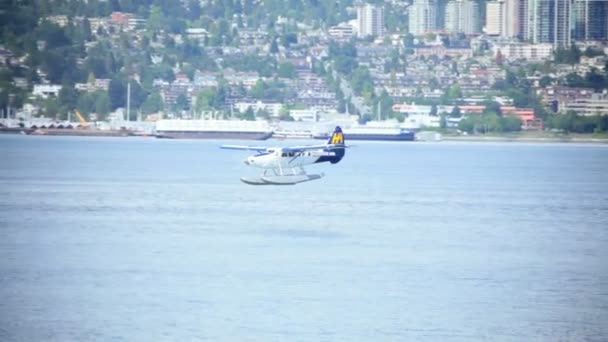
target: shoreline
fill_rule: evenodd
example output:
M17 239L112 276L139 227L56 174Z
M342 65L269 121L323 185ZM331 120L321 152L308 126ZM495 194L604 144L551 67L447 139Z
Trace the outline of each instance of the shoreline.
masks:
M521 136L517 137L503 136L442 136L442 141L461 142L503 142L550 143L577 143L600 144L608 144L608 138L581 137L579 136L551 137L531 137Z
M480 135L468 136L442 135L440 140L435 141L419 140L414 140L409 142L474 142L483 143L502 142L525 143L572 143L595 144L608 144L608 137L595 137L583 135L565 136L487 136ZM152 134L145 134L127 131L116 130L102 131L60 130L47 130L35 132L26 132L26 130L17 128L9 129L4 128L0 131L0 135L50 136L92 137L121 137L125 138L132 137L163 138ZM267 140L288 140L286 138L270 136ZM368 140L381 142L386 140ZM299 139L303 141L308 139Z

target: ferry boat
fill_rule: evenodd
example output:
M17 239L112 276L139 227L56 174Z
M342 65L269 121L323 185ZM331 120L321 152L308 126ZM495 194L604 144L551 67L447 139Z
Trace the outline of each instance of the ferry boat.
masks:
M273 131L269 124L265 121L224 120L189 120L168 119L156 121L156 138L168 138L207 139L233 139L264 140L268 139L272 136Z
M415 133L412 131L398 127L391 128L389 127L374 127L358 126L344 129L343 132L346 140L368 140L391 141L415 141Z
M274 125L273 134L272 138L279 139L313 139L313 131L314 123L306 122L279 122Z
M345 140L359 140L382 141L415 141L415 132L398 126L355 125L348 127L344 127L343 132ZM329 133L323 133L313 136L317 139L325 139L329 138Z
M278 139L309 139L313 138L313 133L309 130L295 130L279 129L275 129L273 133L272 137Z

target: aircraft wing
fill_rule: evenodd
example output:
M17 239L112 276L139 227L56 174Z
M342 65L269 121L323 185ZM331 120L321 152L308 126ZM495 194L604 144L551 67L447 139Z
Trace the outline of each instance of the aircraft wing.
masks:
M221 145L220 148L224 149L241 150L254 151L262 153L267 151L269 147L258 146L254 146L234 145Z
M328 150L338 149L347 147L349 147L343 144L323 144L321 145L312 145L298 146L284 147L283 146L282 151L289 152L297 152L311 150L317 150L321 149Z

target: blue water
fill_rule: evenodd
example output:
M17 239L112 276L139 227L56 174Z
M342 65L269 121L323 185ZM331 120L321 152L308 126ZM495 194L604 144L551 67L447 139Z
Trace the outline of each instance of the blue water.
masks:
M141 138L101 138L0 136L0 341L571 341L608 341L608 145L494 143L357 143L338 165L314 165L308 171L325 173L325 179L293 186L250 186L240 183L239 176L255 174L242 163L245 152L218 150L218 144L245 142L158 140ZM287 144L291 141L268 141L261 144Z

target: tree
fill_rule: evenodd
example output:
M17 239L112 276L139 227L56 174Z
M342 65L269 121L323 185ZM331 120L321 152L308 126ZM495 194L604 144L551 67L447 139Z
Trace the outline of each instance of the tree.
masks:
M117 108L125 106L126 98L126 88L122 80L115 77L111 79L108 90L111 109L114 110Z
M159 31L164 27L165 20L163 12L161 11L160 7L153 5L150 10L150 14L146 22L148 32L152 32Z
M501 122L502 130L506 132L513 132L520 131L522 126L522 121L520 117L512 115L507 115L502 118Z
M379 115L379 119L387 119L393 117L394 113L392 109L393 104L393 100L386 91L383 91L381 95L377 98L375 102L375 106L380 113L376 112L376 115Z
M293 78L296 76L296 72L295 67L292 63L280 63L276 74L280 77L289 78Z
M460 86L457 84L453 84L448 88L446 92L446 96L450 102L452 102L458 100L462 98L462 92Z
M450 117L453 118L457 118L461 117L461 111L459 107L455 105L450 113Z
M585 85L585 81L583 77L576 73L571 73L567 75L566 76L565 81L567 86L574 87L584 87Z
M546 75L545 75L539 80L539 84L541 88L544 88L550 85L553 81L553 80L550 76Z
M87 83L93 85L95 84L96 80L94 73L90 72L89 73L87 79Z
M143 112L147 114L156 113L162 110L163 107L163 103L162 98L159 92L155 91L149 95L143 103L141 108Z
M88 93L86 93L81 95L78 99L76 107L80 112L86 115L87 115L93 111L94 111L95 101L95 97Z
M258 80L254 86L250 89L250 96L260 99L264 97L264 93L267 87L265 82L261 79L258 79Z
M187 10L188 15L188 19L193 20L197 20L200 18L202 11L201 12L200 2L197 0L189 0L188 3L188 12Z
M429 115L432 116L437 116L438 112L438 109L436 104L432 104L431 109Z
M285 48L289 48L291 44L297 44L298 40L297 39L297 34L293 32L289 32L281 36L281 46L282 44Z
M597 91L608 88L608 77L606 77L600 73L597 69L593 68L592 68L590 72L588 72L585 76L585 80L586 86L593 88Z
M414 46L414 37L411 33L407 33L405 36L403 41L404 47L409 48L415 47Z
M572 44L568 50L562 47L558 47L558 48L554 50L554 59L555 63L570 64L574 65L579 63L580 59L582 53L575 44Z
M45 100L43 106L44 110L43 111L45 116L48 117L56 117L59 112L59 107L55 98L50 97L46 99Z
M446 113L444 112L443 111L440 115L440 128L442 129L446 129L447 125Z
M195 111L200 114L205 111L208 111L212 109L212 105L214 101L215 93L212 88L207 88L202 90L197 94L196 98L196 102Z
M278 48L278 44L275 37L275 39L272 40L270 48L270 53L275 54L279 52Z
M250 107L248 107L244 114L242 116L243 119L246 120L251 121L255 121L256 117L255 118L255 114L252 108Z
M211 104L214 108L218 109L222 108L225 104L226 103L226 99L230 93L230 89L226 83L223 83L221 81L218 87L214 89L214 96L213 101Z
M504 60L502 53L500 49L498 49L495 57L495 61L497 65L501 66L503 63L503 58Z
M177 98L174 107L177 110L185 110L189 109L189 103L187 98L185 94L180 94Z
M475 128L475 120L472 116L468 116L459 121L458 126L459 130L469 133L473 133Z
M493 113L499 116L503 115L502 114L501 107L500 103L493 101L489 100L491 101L485 101L484 104L485 108L483 112L484 114L488 114Z
M366 67L357 67L353 72L351 76L351 83L353 91L357 94L360 94L365 91L366 85L369 89L370 85L373 90L373 83L371 75L369 69Z
M58 95L57 101L59 106L62 111L67 111L71 110L76 107L79 97L78 93L74 87L68 84L64 83Z
M110 111L110 99L107 93L106 92L103 92L99 93L95 101L95 111L98 115L98 120L104 120L107 115Z

